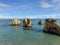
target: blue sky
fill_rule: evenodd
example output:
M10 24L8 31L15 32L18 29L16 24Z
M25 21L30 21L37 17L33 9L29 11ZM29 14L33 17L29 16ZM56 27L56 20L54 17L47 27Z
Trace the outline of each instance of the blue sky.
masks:
M60 0L0 0L0 17L10 16L19 17L19 16L22 17L29 16L27 17L32 16L39 16L37 17L42 16L51 16L49 15L54 16L59 16L60 12Z

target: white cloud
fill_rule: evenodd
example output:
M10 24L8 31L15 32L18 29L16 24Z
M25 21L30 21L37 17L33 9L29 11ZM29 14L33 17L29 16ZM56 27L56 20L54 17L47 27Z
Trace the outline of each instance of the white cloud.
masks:
M29 15L25 16L8 16L0 15L0 19L22 19L26 18L37 19L42 19L49 18L53 18L60 19L60 14L51 14L47 15L33 15L27 16Z
M52 0L51 2L55 5L54 10L59 10L60 8L60 0Z
M55 6L52 4L47 3L49 2L42 1L40 3L40 7L43 8L53 8Z
M32 8L33 7L28 5L24 5L20 7L20 9L25 10L31 10Z
M41 1L39 6L42 8L50 8L54 10L55 11L56 11L60 10L60 0L51 0L50 2L43 0Z
M6 4L2 3L0 3L0 7L2 7L9 8L10 6Z
M55 3L60 2L60 0L53 0L51 1Z

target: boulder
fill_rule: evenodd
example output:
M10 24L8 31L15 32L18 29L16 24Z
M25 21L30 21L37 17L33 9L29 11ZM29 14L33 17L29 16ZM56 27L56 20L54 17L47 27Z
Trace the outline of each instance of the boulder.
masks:
M26 27L32 27L31 19L27 18L26 20L26 17L23 21L23 26Z
M16 19L14 19L10 25L11 26L16 26L20 25L21 21L20 23L20 20Z
M43 25L43 22L41 20L37 23L40 25Z
M56 19L54 19L49 18L45 20L45 22L44 26L43 31L46 32L52 33L60 35L60 23L59 25Z

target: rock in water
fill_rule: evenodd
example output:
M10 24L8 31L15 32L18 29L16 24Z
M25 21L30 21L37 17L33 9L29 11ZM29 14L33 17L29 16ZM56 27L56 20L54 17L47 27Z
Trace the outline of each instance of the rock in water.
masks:
M43 22L41 20L37 23L40 25L43 25Z
M26 19L24 19L23 22L23 26L26 27L32 27L32 24L30 19L28 18Z
M16 19L14 19L10 25L11 26L16 26L20 25L21 21L20 23L20 20Z
M49 18L45 20L45 23L43 31L46 32L51 32L57 34L59 34L60 36L60 26L57 21L57 20Z

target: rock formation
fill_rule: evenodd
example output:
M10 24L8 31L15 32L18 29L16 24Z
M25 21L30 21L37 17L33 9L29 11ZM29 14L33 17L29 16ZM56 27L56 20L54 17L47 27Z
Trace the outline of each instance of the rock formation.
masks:
M59 34L60 36L60 26L57 21L57 20L49 18L50 19L46 19L45 22L45 23L43 31L46 32L51 32L57 34Z
M20 23L20 20L16 19L14 19L10 25L11 26L16 26L20 25L21 21Z
M32 27L32 24L30 19L28 18L26 19L24 19L23 22L23 26L26 27Z
M37 23L40 25L43 25L43 22L41 20Z

